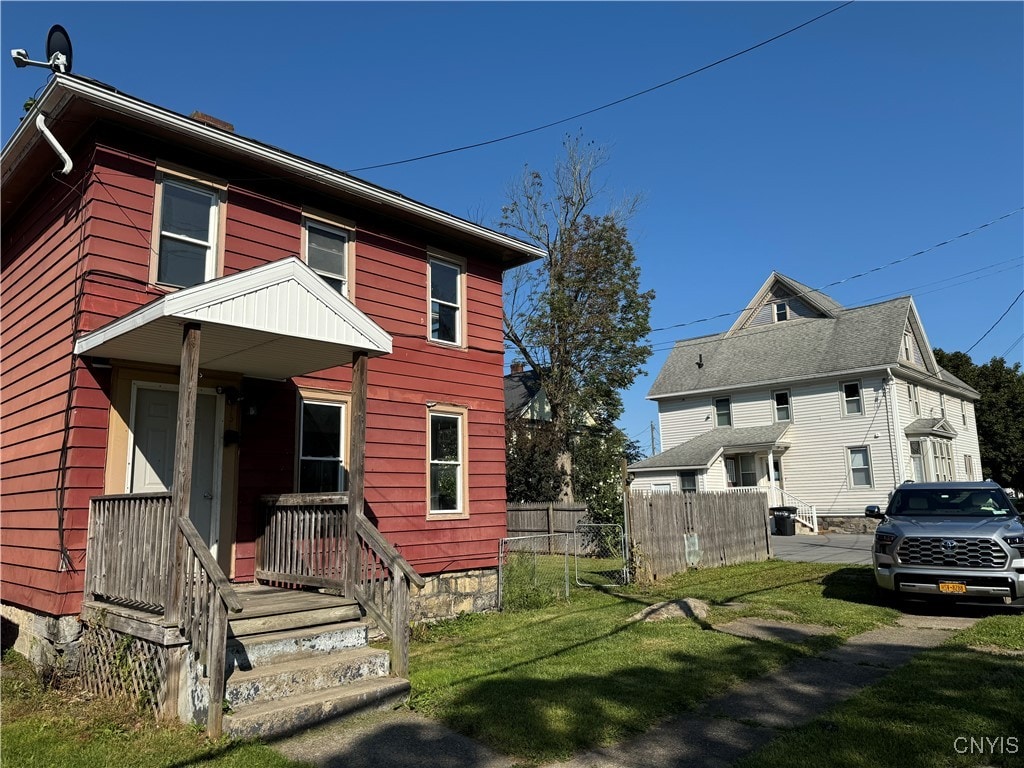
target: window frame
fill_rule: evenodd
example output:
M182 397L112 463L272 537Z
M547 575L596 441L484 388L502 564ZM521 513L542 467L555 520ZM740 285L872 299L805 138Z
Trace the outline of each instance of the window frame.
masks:
M966 400L960 400L962 421L962 425L965 427L969 426L968 422L968 418L966 404Z
M227 182L171 165L160 163L157 167L154 179L154 196L149 267L149 283L169 291L174 291L190 287L160 280L161 247L165 232L163 228L164 192L166 186L172 186L209 195L211 203L207 238L205 242L206 252L203 280L192 285L198 285L216 278L222 275L226 214ZM167 233L172 240L197 245L201 242L176 233Z
M953 447L952 440L941 438L933 438L928 441L931 445L931 455L935 482L950 482L955 481L955 462L953 456Z
M969 454L964 454L965 475L967 481L973 481L974 479L973 457Z
M354 280L355 262L356 225L353 221L327 215L318 211L304 210L302 213L300 242L300 259L321 277L343 280L343 290L339 292L353 302L355 299ZM325 272L312 266L309 260L309 227L317 228L330 233L344 236L346 240L343 260L345 275L338 275Z
M427 520L450 519L469 519L469 458L468 431L469 409L463 407L450 405L435 405L427 408L426 417L426 476L425 480ZM455 509L440 509L436 510L432 508L432 468L435 464L449 466L453 464L457 466L456 477L459 483L456 490L458 502ZM433 457L432 425L435 417L451 419L457 419L459 444L457 462L435 461Z
M733 426L733 419L731 409L731 397L723 397L721 398L713 398L712 406L715 420L715 427L729 427ZM724 414L728 423L720 424L720 418L723 414L719 407L720 402L724 402L726 406Z
M939 395L939 409L941 418L945 419L947 416L946 407L946 403L945 394L940 392Z
M695 492L699 491L699 482L696 470L681 470L678 479L680 492ZM688 479L692 478L692 487L689 487L688 483L684 483L684 478Z
M841 400L842 417L858 418L864 416L864 404L863 387L860 380L841 382L839 389ZM846 389L849 386L857 386L857 396L855 399L847 396ZM850 412L850 403L854 400L857 402L859 410L854 412Z
M427 260L426 286L427 324L426 336L429 342L456 348L465 348L467 303L467 260L439 251L429 250ZM434 305L435 301L432 291L432 274L435 263L457 270L458 274L456 279L457 299L455 304L437 299L437 303L456 308L456 317L454 325L456 339L448 340L434 337L433 330Z
M913 363L914 362L913 349L913 334L906 330L903 337L903 356L905 361Z
M874 477L871 458L870 446L853 446L847 448L847 463L849 488L852 490L874 488ZM854 465L854 454L862 452L865 458L865 462L864 466L858 467ZM856 482L856 470L862 470L867 472L867 483L860 483Z
M793 414L792 399L790 390L776 390L772 392L774 422L778 423L793 422ZM778 399L778 395L784 395L786 399L786 405L780 406ZM788 415L784 418L779 417L779 409L784 407Z
M299 389L297 401L294 486L296 493L347 493L348 481L349 458L348 454L349 444L351 405L349 396L334 392ZM339 466L339 491L311 491L302 489L302 461L329 461L322 457L306 457L303 452L304 424L305 417L304 408L306 404L329 407L338 407L341 411L339 434L339 455L337 459Z
M775 323L788 321L789 317L789 306L787 301L778 301L773 303L773 320Z

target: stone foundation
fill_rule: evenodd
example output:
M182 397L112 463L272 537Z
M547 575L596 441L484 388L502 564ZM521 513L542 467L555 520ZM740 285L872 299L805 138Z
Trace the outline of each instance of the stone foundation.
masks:
M878 524L878 520L867 518L863 515L831 515L819 513L817 517L819 533L824 534L873 534Z
M426 576L426 585L420 590L412 589L410 596L410 619L412 623L429 622L456 617L464 613L476 613L496 610L498 602L498 578L496 568Z
M0 607L4 650L11 648L26 658L38 669L70 674L77 671L79 659L78 643L82 631L82 627L77 616L54 617L38 614L3 603Z

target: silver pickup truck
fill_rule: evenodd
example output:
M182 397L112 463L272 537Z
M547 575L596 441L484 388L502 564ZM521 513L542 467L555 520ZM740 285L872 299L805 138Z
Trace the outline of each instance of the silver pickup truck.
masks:
M1002 488L993 482L904 483L894 491L884 512L877 506L866 507L865 516L881 520L876 530L873 551L874 572L877 585L897 597L912 595L943 595L955 598L1000 598L1007 603L1024 598L1024 521Z

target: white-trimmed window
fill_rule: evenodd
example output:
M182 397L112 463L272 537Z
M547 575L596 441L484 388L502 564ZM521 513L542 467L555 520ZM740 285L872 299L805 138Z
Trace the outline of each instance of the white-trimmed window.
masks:
M908 383L907 388L911 414L915 416L920 416L921 412L918 385L912 383Z
M303 223L303 257L307 264L326 282L343 295L348 294L350 248L353 238L350 230L332 226L318 220L306 217Z
M671 493L673 489L671 482L653 482L651 485L651 493L666 494Z
M344 440L345 408L343 403L310 400L303 398L300 402L298 491L302 493L327 493L345 491Z
M782 322L789 319L789 312L788 303L781 301L774 304L774 318L775 322Z
M430 257L428 265L429 302L430 321L429 338L433 340L457 345L462 343L463 286L463 267L454 261L435 257Z
M731 405L730 398L718 398L714 400L715 418L716 427L727 427L732 425L731 412Z
M968 426L968 417L967 413L966 400L960 400L961 409L962 423L965 427Z
M909 444L913 478L914 482L923 482L925 479L925 466L921 440L911 440Z
M773 395L775 422L784 422L791 421L792 415L789 391L775 391Z
M913 336L909 331L904 333L903 338L903 358L909 362L914 362L913 349Z
M428 411L428 495L430 515L447 515L468 516L468 507L466 501L467 475L466 454L466 427L468 413L465 409L445 408L434 408Z
M681 471L679 474L680 490L684 492L695 492L698 490L697 475L696 471Z
M157 254L154 281L159 284L185 288L202 283L216 277L219 209L221 194L220 190L159 173L157 179Z
M847 416L856 416L863 414L863 408L861 390L861 386L859 382L845 382L841 386L843 401L843 414Z
M868 447L855 447L848 449L848 455L850 471L850 484L851 488L857 488L872 487L872 479L870 461L870 453Z
M944 420L946 417L946 403L945 396L942 392L939 395L939 405L940 415Z
M964 457L966 480L971 481L975 480L974 476L973 459L971 455L965 454Z

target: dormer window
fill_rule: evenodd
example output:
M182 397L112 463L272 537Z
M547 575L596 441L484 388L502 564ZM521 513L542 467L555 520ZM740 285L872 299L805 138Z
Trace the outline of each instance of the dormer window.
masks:
M903 337L903 357L907 362L913 362L913 338L911 333L906 332Z
M774 304L774 310L775 322L782 322L789 319L789 313L788 304L785 302L778 302Z

